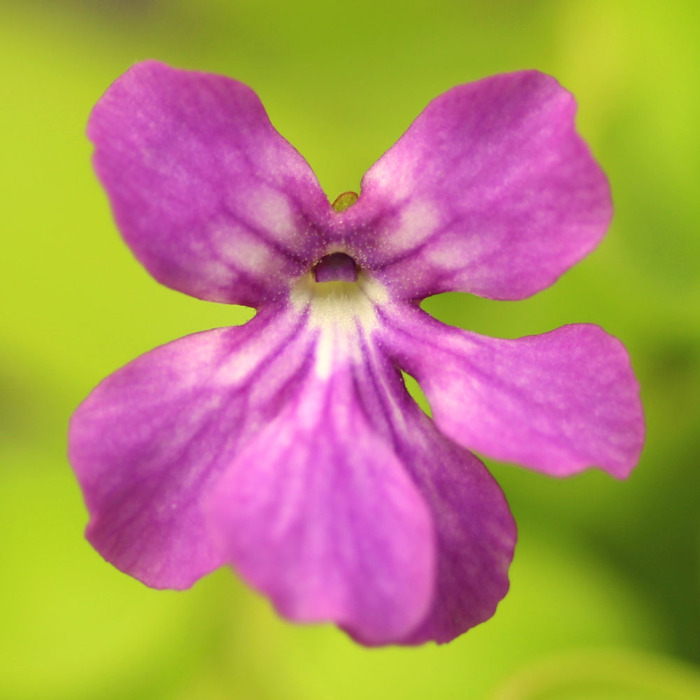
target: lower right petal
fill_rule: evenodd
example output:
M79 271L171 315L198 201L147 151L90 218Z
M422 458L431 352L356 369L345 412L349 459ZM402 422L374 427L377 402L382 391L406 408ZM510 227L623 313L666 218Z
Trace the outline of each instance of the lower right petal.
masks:
M512 560L517 537L516 525L502 490L481 461L474 455L443 435L407 392L399 371L385 355L374 352L370 369L375 389L375 400L392 419L386 427L396 454L420 491L432 514L436 543L436 565L433 601L422 622L397 643L414 645L430 641L446 643L493 616L499 603L509 589L508 571ZM376 426L381 423L379 414L373 419Z
M512 560L517 537L516 525L502 490L479 459L440 434L426 416L413 432L412 457L406 464L432 510L437 536L437 577L435 594L432 607L422 624L401 642L405 644L419 644L430 640L446 643L493 616L499 603L509 589L508 571Z
M638 385L622 342L592 324L572 324L541 335L513 339L490 338L442 324L416 308L386 320L383 341L388 352L404 370L416 378L425 393L439 429L457 443L495 459L517 463L553 476L567 476L596 465L617 478L626 478L637 463L644 441L644 420Z

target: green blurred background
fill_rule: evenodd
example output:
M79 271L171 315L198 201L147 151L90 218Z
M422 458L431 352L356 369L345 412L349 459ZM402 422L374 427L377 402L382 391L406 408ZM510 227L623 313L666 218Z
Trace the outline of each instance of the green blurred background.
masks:
M0 189L2 205L0 367L0 698L120 698L308 700L332 698L404 698L544 700L700 698L699 566L700 340L699 211L700 14L697 3L608 0L511 0L426 2L222 0L12 0L0 3ZM87 514L65 458L65 430L71 411L101 378L150 348L194 331L246 321L250 311L188 299L157 284L136 264L116 233L105 198L92 173L84 126L91 107L114 78L145 57L233 76L257 90L276 126L308 159L329 196L358 187L363 172L390 146L431 98L454 85L502 71L537 68L555 75L580 101L579 127L611 179L617 211L609 236L596 252L543 294L519 303L496 303L456 294L430 299L424 307L449 323L504 337L542 332L572 321L596 322L625 341L642 384L649 438L638 469L628 482L618 482L596 470L568 480L553 480L507 465L490 465L505 490L521 529L510 592L493 619L445 647L363 650L332 627L294 627L275 617L266 602L222 570L183 593L151 591L105 564L81 537Z

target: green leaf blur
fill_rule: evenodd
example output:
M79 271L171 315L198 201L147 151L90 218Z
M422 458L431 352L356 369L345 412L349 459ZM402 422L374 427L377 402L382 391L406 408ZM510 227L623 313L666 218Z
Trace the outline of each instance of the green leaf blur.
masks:
M363 698L466 700L683 699L700 697L699 520L700 474L700 210L698 206L700 81L699 14L694 0L658 3L630 0L435 0L338 3L318 0L0 0L0 187L2 206L0 365L0 621L0 697L15 699L313 700ZM331 627L291 627L226 570L181 593L151 591L105 564L81 537L87 515L65 457L65 430L70 413L100 379L150 348L197 330L245 322L251 311L189 299L154 283L118 238L105 197L92 173L84 127L90 109L110 82L136 61L148 58L229 75L250 84L260 95L275 125L308 159L330 198L358 187L363 172L393 143L428 101L453 85L503 71L534 67L553 74L578 97L580 129L611 179L616 208L615 222L601 247L546 292L520 303L499 303L456 294L428 299L424 307L451 324L506 338L542 332L569 322L596 322L625 341L642 385L649 437L639 468L628 482L618 482L597 471L558 481L507 465L489 464L508 496L521 531L509 593L494 618L446 647L366 650Z

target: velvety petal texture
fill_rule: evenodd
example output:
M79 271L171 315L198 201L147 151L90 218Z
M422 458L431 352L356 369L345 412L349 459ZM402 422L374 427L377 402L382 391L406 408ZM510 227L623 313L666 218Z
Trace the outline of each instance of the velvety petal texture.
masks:
M415 404L411 409L416 414L409 429L411 437L403 446L406 467L416 481L430 508L437 533L437 574L431 608L419 626L403 639L402 643L417 644L432 640L444 644L493 616L500 601L509 589L508 573L516 541L516 526L503 493L480 460L443 436Z
M377 345L376 341L365 347L363 364L369 380L358 384L362 391L360 398L361 404L372 418L372 425L387 436L405 468L419 488L432 514L436 534L437 564L434 595L429 611L420 624L400 641L404 644L418 644L431 640L444 643L491 617L508 589L508 572L516 540L516 527L503 493L480 460L445 437L408 394L396 365Z
M91 517L86 536L103 556L120 569L156 588L184 588L226 561L218 547L213 544L201 510L202 495L233 461L247 435L256 432L263 421L279 412L305 361L307 339L300 337L304 319L282 316L269 319L259 316L245 326L210 331L190 336L153 350L102 381L70 419L69 457L81 484ZM257 378L264 371L264 381Z
M410 299L448 291L462 291L497 299L522 299L552 284L562 273L592 250L605 234L613 211L607 179L574 129L575 99L551 77L532 70L496 76L452 89L429 104L398 142L364 175L360 201L346 213L375 249L369 263L375 272L394 292Z
M480 462L439 433L406 392L399 370L375 346L376 316L371 287L352 296L342 289L316 297L301 289L290 306L258 316L245 326L196 334L150 352L105 380L76 412L71 422L70 457L81 482L92 517L87 536L107 560L153 587L185 588L213 568L229 562L253 586L270 597L281 614L295 621L335 621L364 644L417 643L432 639L445 642L491 616L508 587L507 573L515 541L515 527L502 493Z
M136 65L112 85L93 111L87 132L96 146L94 163L127 244L156 279L173 288L205 299L254 306L259 313L244 326L202 332L150 351L103 381L77 409L70 424L69 456L83 490L90 517L86 537L109 562L152 587L182 589L221 565L230 564L252 587L269 597L281 615L299 622L333 621L364 645L444 643L492 616L508 588L508 572L516 541L516 527L501 489L469 448L561 477L593 464L624 478L639 458L644 430L638 387L622 344L594 325L567 326L541 336L499 341L442 325L420 310L416 300L441 291L460 290L502 299L518 299L543 289L595 246L604 233L612 212L607 181L574 130L574 99L552 79L534 71L504 75L456 88L432 102L405 134L365 176L360 197L347 192L341 205L331 207L306 161L273 129L257 96L243 84L220 76L182 71L151 61ZM417 406L405 388L402 370L418 379L432 406L434 421Z
M419 381L429 401L438 427L458 443L497 459L516 462L555 476L569 475L589 466L599 466L618 478L625 478L638 461L644 438L644 422L638 386L623 344L597 326L584 324L566 326L542 335L510 340L494 339L442 325L420 310L414 310L412 323L408 314L385 319L385 346L405 370Z
M479 460L441 436L409 396L397 369L374 351L364 337L356 338L364 362L337 366L325 380L323 330L317 341L315 368L296 399L246 447L211 496L210 507L228 559L245 579L272 599L281 614L296 621L334 620L364 644L445 642L492 616L508 587L507 573L515 542L515 525L502 493Z
M94 167L110 198L116 220L127 244L152 275L165 285L203 299L256 306L289 290L290 282L316 261L322 243L317 229L332 211L310 167L292 146L275 131L256 93L241 83L221 76L180 70L150 60L133 67L110 87L91 114L87 132L95 146Z
M269 424L241 453L215 494L213 506L217 528L224 535L227 558L247 581L272 598L280 614L297 621L336 621L368 645L399 641L424 618L433 598L435 557L432 520L428 507L389 443L374 431L356 399L353 373L348 367L323 380L313 375L277 419Z

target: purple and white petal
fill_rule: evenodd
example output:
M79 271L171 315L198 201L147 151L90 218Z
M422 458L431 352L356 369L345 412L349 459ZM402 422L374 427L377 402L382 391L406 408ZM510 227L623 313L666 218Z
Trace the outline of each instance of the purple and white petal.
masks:
M232 565L251 585L271 598L281 615L300 622L335 621L364 645L415 644L431 640L445 642L490 617L509 587L507 575L515 541L515 525L501 491L479 460L440 434L407 394L399 370L373 343L372 285L367 286L367 297L340 287L332 304L325 296L307 298L309 327L314 333L313 363L308 375L282 413L241 451L236 461L208 497L214 528Z
M310 167L295 149L275 131L257 95L242 83L217 75L180 70L152 61L136 64L110 87L92 111L87 133L96 146L94 164L99 178L108 193L118 226L131 250L157 280L179 291L208 300L258 306L288 291L291 280L308 269L318 257L322 239L319 231L332 211Z
M303 337L303 319L280 314L269 318L261 314L244 326L203 332L173 342L145 354L103 381L80 406L71 419L68 454L82 487L90 516L87 537L103 557L125 572L156 588L186 588L204 574L224 564L222 554L212 539L201 509L201 498L235 459L244 442L268 419L280 411L306 362L309 339Z
M423 498L388 442L372 427L369 416L356 396L356 382L363 381L350 366L335 369L328 377L318 375L319 365L284 411L246 447L211 496L211 512L229 562L248 583L271 598L279 614L297 622L336 622L365 645L396 643L413 630L425 616L433 600L435 556L432 518Z
M418 380L430 403L436 423L440 430L460 444L500 460L515 462L554 476L567 476L590 466L598 466L618 478L626 478L638 461L644 438L644 421L637 382L630 365L628 354L620 341L594 325L582 324L566 326L545 334L512 340L493 339L443 325L418 309L412 314L387 316L383 345L403 369Z
M369 381L363 383L363 405L375 407L372 420L374 427L386 433L403 465L420 490L431 511L436 535L437 570L432 605L420 625L400 640L400 644L419 644L431 640L441 643L447 642L492 616L509 587L508 574L517 536L515 523L501 489L479 459L441 434L408 394L396 367L382 351L369 348L366 353L364 366Z
M605 233L613 211L607 179L574 129L575 99L552 78L533 70L496 76L452 89L429 104L398 142L364 175L360 200L340 216L348 230L358 232L351 243L359 249L367 249L366 263L399 297L415 299L446 291L464 291L495 299L521 299L545 288L596 246Z
M439 433L434 425L425 416L420 427L418 423L408 445L412 450L412 455L406 455L405 464L416 481L432 512L437 533L437 551L438 567L435 593L431 609L421 625L401 642L415 645L432 640L443 644L492 617L509 588L508 573L516 541L516 526L502 491L480 460Z
M261 431L240 450L234 463L208 498L213 533L217 534L228 562L253 586L270 597L280 613L293 620L309 622L334 621L365 644L385 644L399 641L419 624L432 604L435 581L435 553L432 517L423 498L394 449L386 428L386 417L364 369L366 338L377 327L376 301L382 292L363 276L356 284L344 281L316 283L310 274L293 291L289 315L305 319L304 337L310 339L303 377L286 397L284 410L260 425Z

